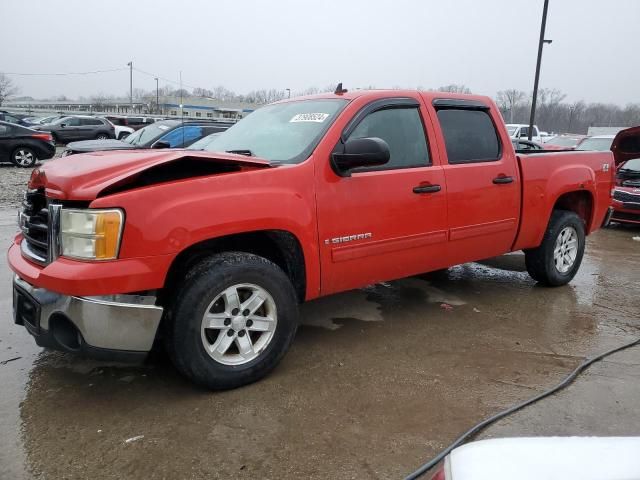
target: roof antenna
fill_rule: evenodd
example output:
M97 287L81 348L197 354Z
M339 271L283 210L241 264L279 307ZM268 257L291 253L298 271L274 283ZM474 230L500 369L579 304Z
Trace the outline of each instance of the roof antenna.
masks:
M339 95L341 95L347 92L348 92L348 90L343 88L342 86L342 82L339 82L334 92L334 94Z

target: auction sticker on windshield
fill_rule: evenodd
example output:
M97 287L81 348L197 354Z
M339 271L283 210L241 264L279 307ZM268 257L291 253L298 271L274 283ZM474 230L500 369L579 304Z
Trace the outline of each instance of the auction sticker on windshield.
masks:
M326 113L301 113L303 114L298 114L293 117L290 121L290 123L299 122L315 122L322 123L331 115Z

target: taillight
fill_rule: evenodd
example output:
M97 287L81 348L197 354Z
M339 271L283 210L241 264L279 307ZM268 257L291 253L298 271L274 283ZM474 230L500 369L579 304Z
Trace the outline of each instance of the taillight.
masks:
M444 467L441 467L441 469L437 471L433 477L432 476L431 480L446 480L445 470Z
M32 138L49 142L53 142L53 138L51 134L49 133L39 133L37 134L32 134L31 137Z

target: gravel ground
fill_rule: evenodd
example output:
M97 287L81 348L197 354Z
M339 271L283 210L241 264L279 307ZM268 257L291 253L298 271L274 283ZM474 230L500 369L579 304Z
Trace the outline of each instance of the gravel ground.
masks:
M31 168L19 168L9 163L0 163L0 209L9 209L18 208L22 200L22 197L33 169ZM54 158L58 158L65 147L57 146ZM41 166L49 160L42 162L38 162L37 166Z
M18 168L10 164L0 164L0 208L5 209L18 208L22 199L23 192L24 192L33 169L29 168Z

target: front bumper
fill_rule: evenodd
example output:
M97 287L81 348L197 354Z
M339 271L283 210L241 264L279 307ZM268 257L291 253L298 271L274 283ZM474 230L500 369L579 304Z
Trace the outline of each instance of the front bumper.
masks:
M152 347L164 308L155 305L155 297L138 295L113 295L94 297L68 296L34 286L16 275L13 284L14 320L16 324L23 325L35 339L38 345L65 351L81 352L93 357L104 359L133 360L142 359Z

